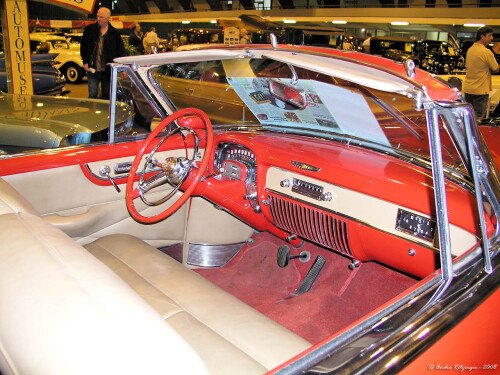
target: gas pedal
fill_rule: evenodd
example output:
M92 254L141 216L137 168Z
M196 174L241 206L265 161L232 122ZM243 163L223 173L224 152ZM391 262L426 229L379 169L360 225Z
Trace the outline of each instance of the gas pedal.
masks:
M301 283L294 294L298 296L307 292L311 289L313 284L316 280L326 261L325 258L320 255L318 255L303 281Z

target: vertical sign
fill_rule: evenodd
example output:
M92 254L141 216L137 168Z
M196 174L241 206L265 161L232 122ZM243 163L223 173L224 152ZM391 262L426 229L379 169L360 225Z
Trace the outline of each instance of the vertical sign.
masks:
M6 53L6 67L9 92L16 94L33 94L33 85L32 74L31 57L28 21L27 0L5 0L4 7L4 17L7 27L7 34L8 46L3 46Z

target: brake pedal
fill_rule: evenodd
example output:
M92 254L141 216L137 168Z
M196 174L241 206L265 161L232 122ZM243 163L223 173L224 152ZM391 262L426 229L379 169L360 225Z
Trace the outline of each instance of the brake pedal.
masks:
M294 295L298 296L307 292L311 289L313 284L316 280L323 267L326 262L325 258L320 255L318 255L306 276L297 289Z

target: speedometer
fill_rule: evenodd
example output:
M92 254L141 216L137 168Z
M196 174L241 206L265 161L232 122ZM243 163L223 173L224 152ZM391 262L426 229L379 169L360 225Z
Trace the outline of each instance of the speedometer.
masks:
M254 152L247 148L241 145L234 143L222 143L218 145L216 152L216 157L217 167L221 168L223 161L235 161L240 162L244 164L249 167L255 167L256 163L255 156Z
M250 163L254 164L255 162L255 154L250 150L242 146L234 144L231 144L225 151L228 160L238 161L246 163Z

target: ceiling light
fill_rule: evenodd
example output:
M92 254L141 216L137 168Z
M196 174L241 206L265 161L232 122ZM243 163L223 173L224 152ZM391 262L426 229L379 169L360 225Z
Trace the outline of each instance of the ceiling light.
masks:
M189 24L192 22L188 20L184 20L183 22L182 20L182 24Z
M391 25L397 25L404 26L409 25L409 22L403 21L393 21L392 20Z
M296 22L296 20L287 19L283 19L283 23L291 24L295 24Z
M211 24L215 24L218 22L215 20L211 20L210 22Z
M463 25L466 27L481 27L485 26L485 24L477 23L467 23Z
M344 20L332 20L332 23L335 24L345 24L348 22Z

